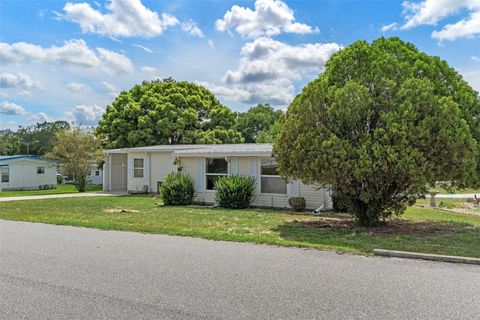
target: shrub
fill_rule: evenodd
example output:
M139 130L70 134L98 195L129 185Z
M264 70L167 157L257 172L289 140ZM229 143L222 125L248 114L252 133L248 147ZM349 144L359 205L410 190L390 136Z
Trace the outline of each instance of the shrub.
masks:
M215 184L216 195L215 196L216 201L219 206L227 208L238 209L246 208L250 205L255 193L255 179L248 176L231 176L229 177L223 177L217 180Z
M188 174L180 172L172 172L167 175L165 179L160 188L160 195L165 205L187 205L192 203L194 196L194 181L192 177Z
M57 181L57 184L62 184L64 179L63 178L61 175L57 175L56 177Z
M306 207L306 203L305 198L301 197L292 197L288 199L289 204L295 212L296 211L304 211Z

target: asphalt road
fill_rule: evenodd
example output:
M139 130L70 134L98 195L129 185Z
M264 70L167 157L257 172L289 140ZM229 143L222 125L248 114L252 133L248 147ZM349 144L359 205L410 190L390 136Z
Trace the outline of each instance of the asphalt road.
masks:
M100 230L6 221L0 220L0 319L437 319L480 319L480 267L476 266L376 257L368 257L319 251L237 243L219 242L197 239Z

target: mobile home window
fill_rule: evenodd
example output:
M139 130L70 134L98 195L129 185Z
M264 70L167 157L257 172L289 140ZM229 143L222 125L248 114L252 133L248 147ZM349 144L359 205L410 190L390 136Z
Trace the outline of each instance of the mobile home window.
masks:
M135 158L134 161L134 178L143 178L144 176L144 159L142 158Z
M274 194L287 194L287 184L283 181L281 177L278 173L278 164L274 159L266 158L261 160L261 172L260 179L261 189L261 193Z
M43 167L37 167L37 174L44 174L45 172L45 168Z
M1 182L4 183L8 183L9 181L9 168L4 168L6 169L2 169L1 176Z
M228 175L228 162L223 158L206 158L206 190L214 190L215 183L220 177Z
M95 172L95 176L99 176L100 174L100 173L97 169Z

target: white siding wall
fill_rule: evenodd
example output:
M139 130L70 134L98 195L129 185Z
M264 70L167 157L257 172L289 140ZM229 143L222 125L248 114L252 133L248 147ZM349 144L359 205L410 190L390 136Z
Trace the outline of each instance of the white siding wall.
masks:
M9 189L37 189L41 186L47 185L56 187L57 183L56 177L57 171L57 166L51 162L38 160L24 159L14 159L16 160L5 161L1 163L9 163L9 183L2 183L2 189L6 190ZM37 174L37 167L44 167L44 174Z
M161 153L150 153L151 175L150 190L154 192L158 192L157 187L157 182L163 182L166 176L171 172L177 172L177 167L174 163L174 158L172 153L163 152Z

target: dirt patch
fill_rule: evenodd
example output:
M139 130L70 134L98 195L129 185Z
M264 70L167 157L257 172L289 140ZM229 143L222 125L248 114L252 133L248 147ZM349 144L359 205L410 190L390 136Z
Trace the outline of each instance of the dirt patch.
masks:
M355 231L365 233L372 235L389 235L393 236L398 235L408 235L424 237L441 234L450 234L454 233L465 232L465 229L476 229L467 225L461 225L437 222L421 221L412 221L399 219L390 221L377 227L371 228L360 227L354 220L334 219L322 219L324 220L312 221L300 221L298 223L305 227L310 228L328 229L339 232L347 230Z
M108 209L104 209L103 212L110 213L136 213L140 211L132 209L118 208L106 208Z

